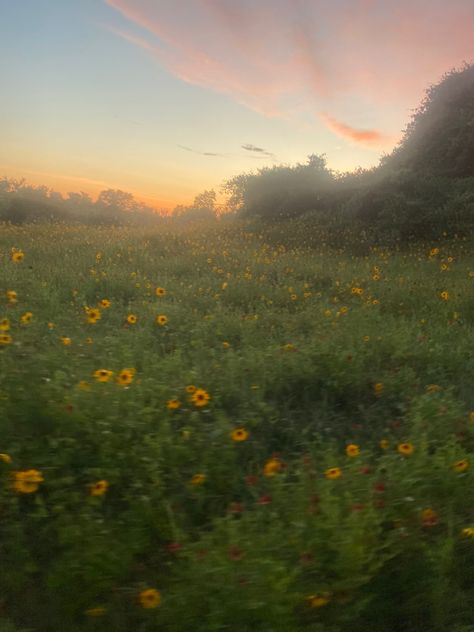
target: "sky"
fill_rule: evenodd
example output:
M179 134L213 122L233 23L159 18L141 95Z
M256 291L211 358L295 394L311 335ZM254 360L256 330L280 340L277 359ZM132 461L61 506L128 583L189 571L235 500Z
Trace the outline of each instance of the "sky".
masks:
M429 84L437 83L445 72L474 60L474 0L0 0L0 176L19 178L63 192L84 191L94 196L103 189L118 188L131 192L139 199L161 210L192 203L194 196L205 189L219 190L225 179L266 166L304 162L310 153L325 154L329 167L340 172L374 165L395 146Z

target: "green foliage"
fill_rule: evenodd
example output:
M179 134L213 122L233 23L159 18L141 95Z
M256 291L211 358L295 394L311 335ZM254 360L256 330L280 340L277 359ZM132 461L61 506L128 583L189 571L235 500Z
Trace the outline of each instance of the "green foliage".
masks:
M307 165L267 167L252 173L238 175L225 183L223 190L229 194L229 208L240 210L241 216L268 222L304 216L308 221L308 231L312 222L324 227L337 239L342 230L363 230L372 242L404 242L411 239L439 238L446 232L470 234L474 226L473 201L474 197L474 65L466 64L463 68L446 74L438 84L428 89L424 100L413 116L400 143L390 155L383 157L378 168L336 175L328 170L323 156L310 156Z
M2 226L0 242L0 334L12 337L0 347L0 558L5 571L0 576L0 631L105 630L116 632L240 630L337 632L469 630L474 624L473 472L474 430L472 285L474 264L472 244L461 236L391 248L366 244L359 257L353 253L351 231L330 246L325 226L302 219L261 229L241 222L180 225L165 222L155 229L50 225ZM40 473L36 490L13 489L20 472ZM185 387L203 388L211 398L199 407ZM159 591L162 601L144 609L143 596L148 588ZM94 375L100 368L115 372L111 379L100 383ZM99 310L100 319L89 321L86 308ZM116 380L126 366L130 372L128 383ZM232 439L235 429L246 429L242 442ZM156 324L158 314L168 317L165 325ZM32 312L31 322L21 322L26 312ZM135 325L126 321L130 314L138 316ZM399 445L414 446L402 455Z

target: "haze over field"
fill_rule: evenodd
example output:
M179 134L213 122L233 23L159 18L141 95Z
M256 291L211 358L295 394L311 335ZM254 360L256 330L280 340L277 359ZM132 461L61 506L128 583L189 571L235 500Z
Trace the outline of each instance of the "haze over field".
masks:
M80 1L41 0L34 2L6 4L0 26L0 66L2 73L0 176L26 179L33 184L43 184L63 193L81 190L94 196L108 188L128 190L150 206L171 210L178 204L188 204L202 188L218 189L223 181L241 172L281 163L296 163L312 153L326 154L329 168L341 171L376 165L381 155L391 151L428 84L437 82L445 71L471 58L474 5L470 0L401 1L345 0L334 4L304 0L240 0L180 0L179 7L172 1L133 0Z

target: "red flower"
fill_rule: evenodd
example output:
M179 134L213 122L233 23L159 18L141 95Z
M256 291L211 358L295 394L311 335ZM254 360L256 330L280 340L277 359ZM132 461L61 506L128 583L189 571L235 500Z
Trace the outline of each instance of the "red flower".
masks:
M175 553L179 551L182 547L181 543L173 542L167 545L167 548L170 553Z
M258 477L255 475L249 475L245 477L246 484L251 486L256 485L258 481Z
M272 501L272 499L270 495L262 495L257 501L258 504L261 505L267 505L271 503Z
M228 550L228 554L229 558L233 561L237 561L241 560L244 556L244 553L239 547L235 546L231 546Z
M379 482L375 484L373 488L375 492L382 493L385 491L385 485L383 482Z
M239 502L233 502L229 507L229 512L233 514L240 514L243 510L243 505Z

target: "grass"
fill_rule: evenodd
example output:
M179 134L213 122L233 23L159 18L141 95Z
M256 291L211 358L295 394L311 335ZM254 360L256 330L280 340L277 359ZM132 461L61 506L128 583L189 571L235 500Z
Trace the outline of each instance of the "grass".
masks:
M273 229L266 232L236 223L152 229L63 226L3 226L0 235L0 322L5 319L0 359L0 551L4 572L0 578L1 608L5 630L127 630L299 632L420 630L467 632L473 627L474 499L471 464L474 447L473 328L474 255L467 240L449 236L441 243L382 248L328 247L313 231L309 248L303 226L295 225L290 239ZM190 385L211 396L200 401L192 400ZM100 369L114 372L106 382L93 377ZM86 309L99 309L100 319L89 323Z

